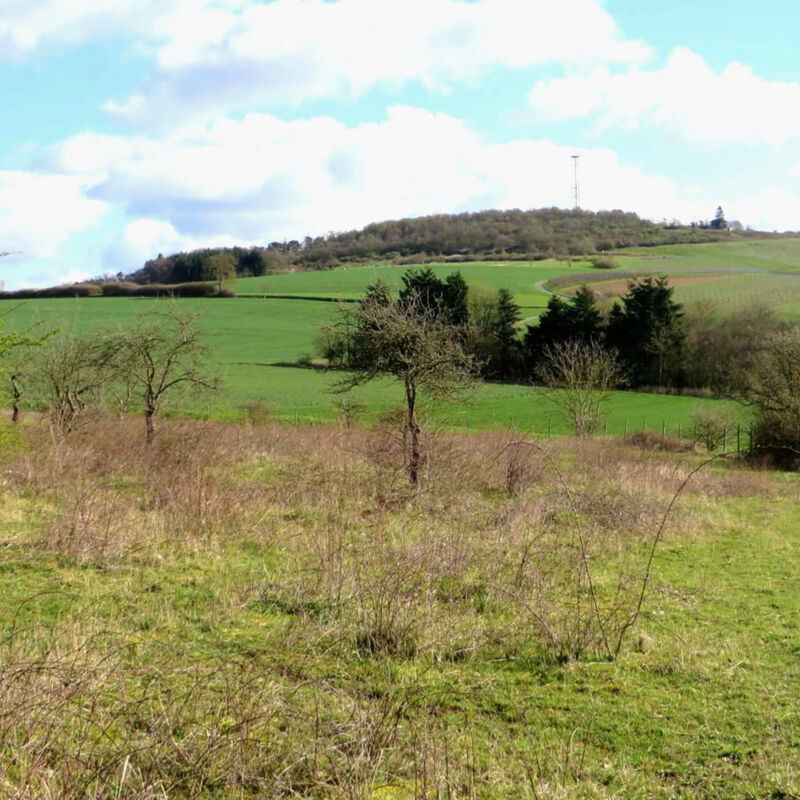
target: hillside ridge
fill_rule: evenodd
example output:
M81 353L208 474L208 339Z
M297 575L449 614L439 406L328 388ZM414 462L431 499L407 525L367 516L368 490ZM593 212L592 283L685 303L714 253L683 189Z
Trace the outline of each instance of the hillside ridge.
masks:
M332 232L325 236L271 243L265 246L204 249L157 256L127 278L140 283L178 283L214 279L208 261L219 252L229 253L235 262L232 266L237 277L254 277L292 270L329 269L345 263L386 260L408 265L440 261L520 260L565 259L623 248L713 242L735 237L770 238L779 234L711 227L712 223L700 222L684 225L674 222L655 223L634 213L617 210L599 212L545 208L524 211L517 209L434 215L370 223L359 230Z

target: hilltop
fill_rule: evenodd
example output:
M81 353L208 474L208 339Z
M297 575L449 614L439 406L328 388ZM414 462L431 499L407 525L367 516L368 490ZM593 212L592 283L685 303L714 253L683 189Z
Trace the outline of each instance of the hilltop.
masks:
M733 234L728 228L715 228L713 223L655 223L634 213L617 210L597 212L549 208L534 210L492 210L451 215L445 214L372 223L359 230L331 233L326 236L271 243L265 247L224 249L234 257L236 276L248 277L287 271L326 269L345 263L392 260L402 264L426 263L431 261L530 260L573 257L622 248L710 242L729 239ZM205 249L156 257L128 277L138 283L177 283L203 280L210 277L206 262L221 249ZM739 230L736 237L763 238L777 235Z

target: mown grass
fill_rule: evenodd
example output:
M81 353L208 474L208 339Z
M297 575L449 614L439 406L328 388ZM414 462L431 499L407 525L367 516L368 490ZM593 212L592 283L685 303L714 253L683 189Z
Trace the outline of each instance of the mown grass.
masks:
M411 492L398 468L394 432L299 426L255 428L204 423L167 424L150 454L140 449L137 421L94 423L82 433L55 444L33 426L26 450L3 457L0 515L0 791L4 797L117 798L341 797L346 798L667 798L792 797L800 793L800 724L796 712L800 556L797 476L768 474L724 463L709 466L689 483L657 552L643 613L615 661L607 660L595 625L578 661L562 650L593 616L585 583L575 578L576 534L583 531L608 629L628 618L653 537L671 497L701 456L660 454L608 442L552 442L546 455L504 434L441 436L429 441L426 479L420 492Z

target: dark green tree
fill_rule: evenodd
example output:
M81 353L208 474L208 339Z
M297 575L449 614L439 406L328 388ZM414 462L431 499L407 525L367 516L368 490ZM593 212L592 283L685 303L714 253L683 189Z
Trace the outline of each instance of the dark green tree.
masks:
M469 319L468 298L468 286L460 271L449 274L445 280L444 295L444 302L447 309L447 313L449 320L453 325L462 326L466 325Z
M554 295L550 297L546 310L540 318L537 326L529 326L524 339L523 347L529 367L534 368L540 362L545 350L559 344L570 341L576 341L587 344L602 341L604 333L603 316L597 307L594 293L585 286L581 286L572 299L568 301Z
M685 339L682 306L673 300L673 288L668 285L666 276L656 278L652 276L628 283L628 292L613 306L609 319L606 339L607 345L618 352L630 386L658 385L662 386L679 384Z
M568 325L570 329L570 334L569 338L574 339L586 344L602 339L604 332L604 322L602 313L598 310L595 293L584 284L577 290L570 305L567 310Z
M400 302L404 304L412 304L435 314L451 325L460 326L466 325L469 317L468 302L468 285L459 271L452 273L443 281L429 268L406 272L402 277L403 287L400 292Z
M714 220L710 224L710 228L717 230L722 230L727 229L728 225L727 221L725 219L723 209L719 205L716 211Z
M501 380L511 380L518 374L520 359L520 343L517 336L517 324L520 319L520 312L511 292L507 289L499 289L495 317L492 327L492 336L494 345L492 357L488 366L489 377Z
M403 286L400 291L399 297L402 304L413 305L436 314L440 314L446 306L446 284L438 278L430 267L420 270L409 270L402 277Z

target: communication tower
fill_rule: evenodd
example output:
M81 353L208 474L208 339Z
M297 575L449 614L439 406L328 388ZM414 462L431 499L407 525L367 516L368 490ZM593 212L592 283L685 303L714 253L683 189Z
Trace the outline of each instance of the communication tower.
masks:
M578 161L580 156L576 154L571 156L573 163L574 180L573 189L574 209L579 211L580 205L580 187L579 182Z

